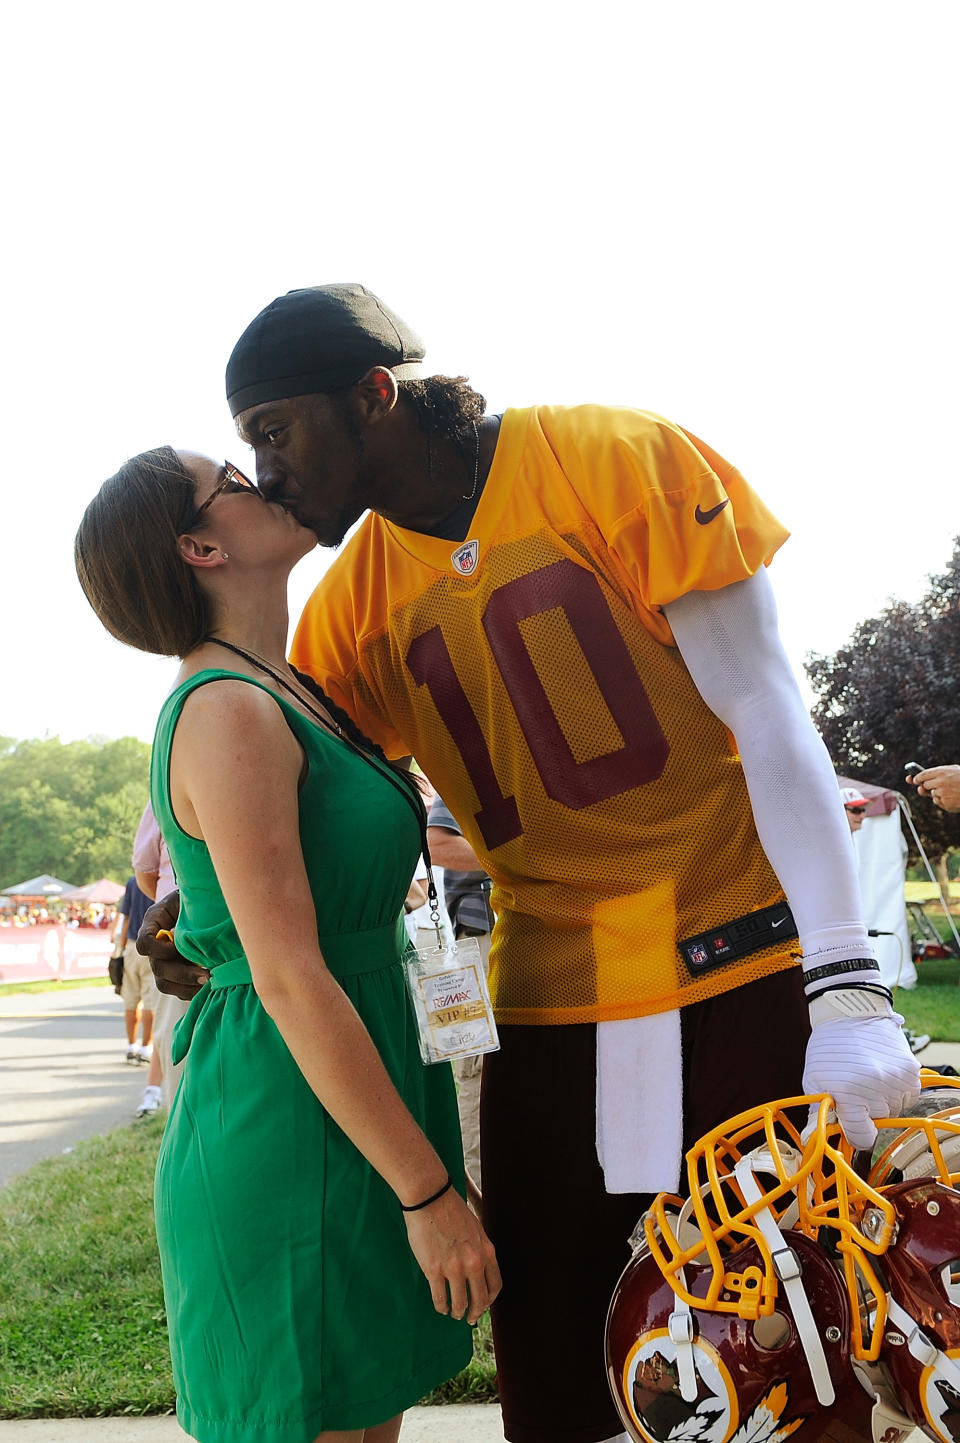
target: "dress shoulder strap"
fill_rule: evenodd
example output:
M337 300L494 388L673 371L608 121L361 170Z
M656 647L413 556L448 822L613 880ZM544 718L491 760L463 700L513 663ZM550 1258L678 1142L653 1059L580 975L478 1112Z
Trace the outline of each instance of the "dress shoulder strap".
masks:
M170 800L169 768L173 740L178 722L187 697L202 686L220 680L239 680L266 692L279 704L285 716L291 710L273 690L254 678L229 669L205 668L187 679L169 693L162 706L156 726L150 764L150 789L152 806L162 835L167 836L175 831L185 836L174 816Z

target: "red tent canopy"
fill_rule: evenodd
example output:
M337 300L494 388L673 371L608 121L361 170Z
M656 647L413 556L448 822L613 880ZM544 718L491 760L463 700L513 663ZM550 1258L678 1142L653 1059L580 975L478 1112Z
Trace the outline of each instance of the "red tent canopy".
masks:
M867 800L868 804L865 812L865 816L876 816L887 815L897 809L897 793L892 790L883 788L855 779L842 776L838 776L837 780L840 788L853 787L859 790Z

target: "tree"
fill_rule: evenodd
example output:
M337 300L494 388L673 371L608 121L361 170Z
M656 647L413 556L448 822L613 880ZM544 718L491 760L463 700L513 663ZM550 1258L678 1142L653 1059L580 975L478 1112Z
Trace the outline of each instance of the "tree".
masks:
M129 736L115 741L97 737L64 744L56 737L18 741L0 737L0 888L48 871L79 886L103 876L123 883L131 873L130 858L135 831L148 796L149 745Z
M960 843L960 814L947 814L906 787L902 767L913 759L927 766L960 761L960 544L958 537L946 572L929 578L930 588L918 603L893 602L880 616L861 622L849 643L831 656L810 655L805 667L818 699L812 715L840 773L908 794L913 817L925 849L936 859Z

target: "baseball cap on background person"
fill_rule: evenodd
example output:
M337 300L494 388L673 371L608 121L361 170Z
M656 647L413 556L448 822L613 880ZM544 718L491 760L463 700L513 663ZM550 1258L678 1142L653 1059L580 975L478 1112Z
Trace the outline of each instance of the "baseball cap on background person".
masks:
M859 811L863 811L868 807L869 803L868 799L857 789L853 787L845 787L841 789L841 796L845 808Z
M256 316L237 341L226 367L226 395L233 416L255 405L284 398L332 391L353 385L374 365L387 366L399 380L419 376L426 349L418 335L368 289L358 284L337 284L293 290L275 299Z

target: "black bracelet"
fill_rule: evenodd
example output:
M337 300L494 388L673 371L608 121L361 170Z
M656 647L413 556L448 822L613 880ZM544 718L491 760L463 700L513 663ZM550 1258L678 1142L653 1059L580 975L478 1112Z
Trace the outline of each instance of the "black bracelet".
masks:
M830 977L834 977L853 972L872 971L879 971L879 963L873 958L850 958L803 970L803 982L805 987L812 983Z
M893 998L891 991L885 986L881 984L841 982L827 985L811 994L807 994L806 999L809 1003L833 991L847 991L852 990L869 992L873 994L882 996L892 1006Z
M425 1208L436 1201L452 1188L453 1184L452 1180L448 1174L446 1182L439 1190L425 1200L413 1205L408 1205L400 1204L401 1210L405 1212L414 1212Z

